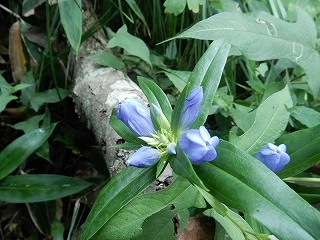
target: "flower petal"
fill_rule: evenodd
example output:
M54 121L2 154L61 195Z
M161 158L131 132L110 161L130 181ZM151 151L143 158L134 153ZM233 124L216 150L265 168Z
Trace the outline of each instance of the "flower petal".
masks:
M207 130L203 126L198 129L194 129L188 130L180 135L179 142L181 148L190 160L192 164L201 164L205 162L211 161L215 159L217 155L215 148L219 142L218 136L211 138Z
M127 99L119 103L119 105L117 111L117 115L118 119L122 121L132 132L138 136L148 137L152 137L152 133L153 135L155 133L155 129L152 122L149 109L147 108L138 101L134 99Z
M203 98L203 91L202 87L199 87L192 90L187 98L186 98L180 120L180 132L182 132L188 129L195 121L198 116L199 109Z
M144 146L139 149L133 154L128 158L127 162L126 162L128 166L132 166L136 167L143 168L149 167L155 164L159 161L160 157L160 153L155 149L150 147Z

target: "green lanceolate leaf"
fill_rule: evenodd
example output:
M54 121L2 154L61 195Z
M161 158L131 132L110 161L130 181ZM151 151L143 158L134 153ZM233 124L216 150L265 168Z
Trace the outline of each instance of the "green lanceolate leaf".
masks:
M56 122L48 127L42 128L37 129L29 133L23 135L15 140L6 147L0 154L0 180L7 176L19 166L23 162L34 152L49 138L53 131L56 125Z
M96 239L98 238L94 238L98 231L115 215L135 197L155 180L156 172L156 165L149 168L141 168L129 167L123 170L112 179L100 192L89 214L81 233L81 239L87 240L92 238Z
M138 79L139 85L143 92L146 96L149 102L149 104L153 103L154 104L161 109L163 113L169 121L171 120L171 116L172 110L171 105L167 97L159 86L152 81L146 78L142 77L138 77Z
M320 98L320 81L317 80L320 73L320 56L316 50L317 38L316 28L313 19L303 10L299 8L297 10L298 19L296 23L292 23L286 22L265 12L237 13L226 12L215 15L196 24L192 27L175 38L193 38L207 40L215 40L221 37L232 37L232 45L236 47L242 54L252 60L260 61L264 60L286 58L301 66L305 70L309 86L315 97Z
M196 128L201 126L205 122L210 110L209 106L211 106L213 101L214 95L220 82L221 77L226 61L230 48L230 43L229 39L222 38L217 40L212 43L208 49L201 58L195 67L190 76L187 84L180 96L174 109L172 115L171 123L172 131L175 133L177 133L179 127L180 119L186 97L189 95L190 91L197 87L202 86L204 93L203 100L199 111L198 118L192 126L192 128Z
M201 179L210 190L210 193L220 201L228 206L239 210L250 215L262 224L273 234L280 239L308 239L312 240L320 238L320 231L319 227L320 219L320 212L311 206L259 161L240 149L227 142L221 140L217 148L218 157L211 163L194 166L196 172Z
M175 208L170 212L166 213L170 216L163 219L160 226L165 226L165 224L169 224L173 225L172 218L178 210L186 209L192 206L205 207L205 203L195 187L192 186L189 182L182 178L179 178L167 188L161 191L157 192L144 194L135 198L125 206L104 225L94 236L95 239L128 239L141 233L141 225L145 219L153 214L158 212L167 206L173 204ZM159 233L155 232L153 234L157 235ZM173 237L174 232L172 232Z
M311 128L294 132L286 135L277 140L276 143L278 145L284 143L287 147L287 152L290 157L290 162L286 165L284 169L278 173L277 173L280 178L284 178L297 175L298 174L309 168L319 161L320 161L320 154L319 150L320 142L320 124L318 126Z
M71 45L75 52L77 53L80 45L82 32L82 17L81 0L59 0L58 3L60 15L60 17L64 30Z
M285 87L284 89L274 94L269 97L260 105L256 111L255 117L254 121L249 129L245 133L238 137L232 132L230 132L230 142L245 151L252 155L256 154L260 148L266 146L270 142L274 142L282 133L285 129L287 125L289 118L290 113L286 109L292 107L292 102L290 94L288 87Z
M125 50L131 55L136 56L147 62L150 65L152 65L150 59L150 55L149 50L144 42L140 39L132 35L127 32L127 25L123 25L117 32L109 41L107 45L108 48L119 47L123 48Z
M226 231L231 238L231 239L236 240L245 240L249 239L253 240L257 240L257 238L249 234L250 233L254 233L254 231L246 221L239 215L226 207L226 211L227 209L225 216L221 215L213 209L209 209L203 212L204 215L212 217L223 226Z
M90 183L74 178L64 176L49 174L39 174L33 175L25 175L9 176L3 179L0 183L0 201L3 201L13 203L21 203L40 202L52 200L60 198L74 194L83 190L91 185Z
M87 57L88 59L92 59L96 61L101 65L106 67L110 67L114 68L118 70L125 69L125 65L123 61L114 55L110 53L106 52L101 52Z
M320 124L320 112L317 111L312 108L305 107L303 106L298 106L300 107L296 107L296 108L291 114L292 118L293 117L301 123L310 128L314 127Z

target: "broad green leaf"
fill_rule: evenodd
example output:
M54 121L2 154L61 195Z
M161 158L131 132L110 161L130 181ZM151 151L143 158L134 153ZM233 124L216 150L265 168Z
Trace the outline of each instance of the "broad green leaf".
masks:
M1 93L0 98L0 112L1 112L6 108L7 104L13 100L15 100L19 98L16 96L11 95L7 93Z
M232 117L237 126L243 131L245 132L249 130L253 124L255 119L255 114L256 116L257 111L248 112L244 112L240 110L237 108L230 108L229 110L230 114Z
M107 45L108 48L119 47L123 48L126 51L131 55L136 56L140 58L146 62L151 66L150 55L149 50L144 42L140 39L132 35L127 32L127 25L123 25L117 32L114 37L111 38Z
M164 72L166 75L175 86L178 90L178 91L182 92L187 83L188 80L190 76L191 72L186 71L182 71L167 69L163 69L166 71Z
M149 239L151 235L153 240L164 240L162 239L171 240L175 240L175 236L174 232L175 232L173 221L174 216L177 212L176 209L172 210L172 206L166 206L166 207L145 219L141 226L142 230L143 230L141 234L130 239L134 240Z
M76 53L77 55L80 44L82 32L82 11L81 7L82 5L82 1L80 0L58 0L58 4L59 8L61 22L67 37L72 47Z
M288 177L294 176L300 173L309 168L315 164L320 160L320 153L319 149L320 143L320 125L315 127L297 131L286 135L277 140L276 143L278 145L284 143L287 147L287 152L290 156L290 162L286 165L284 169L277 174L281 179Z
M50 231L53 238L53 240L64 240L64 226L60 221L55 218L54 218L51 224L51 229Z
M70 94L71 94L71 91L66 89L60 88L56 88L58 89L51 89L41 92L39 92L31 94L30 99L29 99L31 107L37 112L41 106L45 103L54 103L59 102L65 98Z
M199 11L199 5L202 5L203 4L203 0L187 0L187 4L190 11L191 9L194 13L198 13Z
M40 121L42 121L45 115L46 114L40 114L42 115L37 115L30 118L25 121L20 122L14 125L12 125L12 129L13 128L17 130L21 130L25 132L23 133L29 133L34 130L40 127L39 126Z
M204 93L203 100L199 112L198 116L195 122L190 128L197 128L202 125L203 125L207 118L216 91L220 82L220 80L226 61L230 48L230 43L229 39L221 38L211 43L208 49L201 58L195 67L190 76L187 84L180 96L177 102L172 114L171 125L173 133L178 134L177 131L179 127L180 119L186 97L189 95L190 91L197 87L202 86Z
M135 197L155 180L156 172L156 165L149 168L142 168L128 167L123 170L113 178L111 180L100 192L88 216L84 226L81 233L81 239L88 240L94 237L101 228L111 219L125 206Z
M292 118L293 117L304 125L308 127L309 128L311 128L320 124L320 112L317 111L311 108L306 107L302 106L298 106L300 107L296 107L294 111L291 114Z
M273 234L280 239L288 239L294 235L294 239L314 240L320 238L320 231L319 227L320 219L320 212L314 208L304 200L272 172L259 161L244 151L227 142L220 140L217 150L218 155L216 159L210 163L194 166L195 170L198 175L209 189L211 194L220 201L228 206L239 210L250 215L262 224Z
M103 53L98 53L90 56L86 58L95 60L101 65L107 67L111 67L118 70L125 69L125 65L123 61L117 57L110 53L106 52L101 52Z
M289 113L286 108L292 108L292 102L290 94L288 87L285 88L267 98L256 110L255 119L251 127L245 133L238 137L232 132L230 132L230 142L245 151L252 155L255 155L261 147L266 146L270 142L274 142L282 133L285 129L287 125L289 118Z
M249 239L256 240L257 238L252 235L251 235L247 233L251 233L255 232L253 230L247 222L240 216L236 213L227 208L226 207L227 211L225 216L223 216L219 214L213 209L209 209L203 212L204 215L212 217L224 227L231 239L236 240L244 240Z
M215 15L196 24L192 27L181 34L174 38L193 38L205 40L215 40L221 37L231 37L233 46L237 48L243 55L252 60L261 61L265 60L286 58L301 66L305 71L309 86L312 90L315 97L320 98L320 81L317 80L320 73L320 56L316 50L317 36L315 25L311 17L303 10L299 8L297 10L298 19L296 23L288 23L265 12L237 13L230 13L226 12Z
M201 5L203 4L203 0L166 0L164 3L166 13L174 13L176 16L183 12L187 3L189 10L191 10L195 13L198 13L199 11L199 5Z
M2 201L14 203L22 203L41 202L60 198L74 194L83 190L91 185L90 183L74 178L65 176L49 174L32 174L28 175L9 176L3 179L0 183L0 200Z
M11 142L8 146L4 148L0 154L0 180L8 175L18 167L49 138L57 124L55 123L48 127L42 128L37 129L29 133L25 134Z
M180 210L188 208L192 206L205 207L205 203L195 187L191 186L189 182L182 178L179 178L167 188L161 191L144 194L135 198L125 206L101 228L94 237L96 239L128 239L141 233L141 225L145 219L153 214L158 212L169 205L174 205L174 209L170 212L168 212L169 216L165 219L163 219L160 226L165 227L168 219L170 224L172 224L172 217Z
M146 78L142 77L138 77L139 86L146 96L149 102L149 104L153 103L154 104L161 109L163 113L169 121L171 120L171 116L172 110L171 105L167 97L160 87L152 81Z
M163 5L164 5L165 9L164 12L167 13L174 13L175 16L180 15L178 14L182 13L185 8L186 4L186 0L166 0Z
M17 84L16 86L12 86L6 82L5 78L1 75L2 73L2 71L0 71L0 112L1 112L5 109L7 104L13 100L19 99L18 98L18 97L11 94L20 90L31 86L31 84Z

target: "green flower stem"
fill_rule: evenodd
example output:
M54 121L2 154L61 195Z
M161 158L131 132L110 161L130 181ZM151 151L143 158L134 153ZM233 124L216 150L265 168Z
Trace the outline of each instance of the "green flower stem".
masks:
M302 182L318 183L320 183L320 178L314 178L298 177L289 177L282 180L287 181Z

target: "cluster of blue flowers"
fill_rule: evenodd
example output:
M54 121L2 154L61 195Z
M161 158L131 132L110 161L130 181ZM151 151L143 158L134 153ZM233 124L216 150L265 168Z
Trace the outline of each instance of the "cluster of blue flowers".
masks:
M149 146L143 146L127 159L127 165L138 167L148 167L157 163L163 154L176 154L176 144L179 142L180 147L188 157L192 164L201 164L215 159L217 155L215 148L219 142L218 136L211 137L205 127L201 126L200 129L189 129L190 127L196 120L203 97L203 90L201 86L191 91L185 101L183 110L181 115L179 128L180 136L178 140L174 139L174 134L171 133L170 129L170 125L167 119L159 108L152 103L151 108L156 118L162 129L157 133L151 119L150 110L135 99L127 99L121 102L117 110L117 117L135 134L141 139L145 141Z
M143 146L127 159L127 165L143 168L152 166L157 163L163 154L176 154L177 142L192 164L200 164L214 160L217 156L216 147L219 143L219 138L215 136L212 138L206 128L202 126L198 129L189 129L196 120L203 97L203 90L201 86L192 90L184 103L184 107L180 119L179 130L179 138L175 139L175 135L171 133L170 124L160 108L153 104L150 107L153 114L157 122L162 128L157 132L151 118L150 110L135 99L126 99L119 104L116 114L118 119L122 121L133 133L148 144L148 146ZM290 161L290 157L286 152L286 147L283 143L278 147L270 143L258 152L255 157L259 160L274 172L281 171L286 164Z

